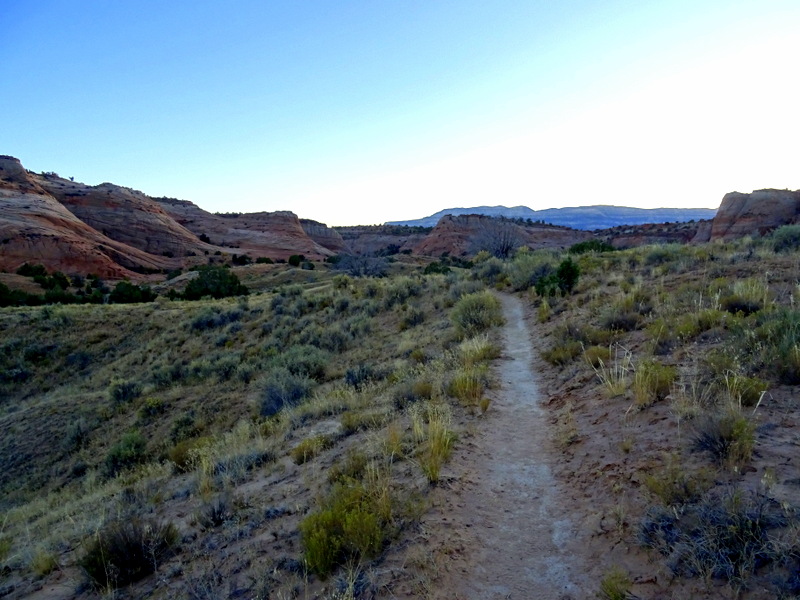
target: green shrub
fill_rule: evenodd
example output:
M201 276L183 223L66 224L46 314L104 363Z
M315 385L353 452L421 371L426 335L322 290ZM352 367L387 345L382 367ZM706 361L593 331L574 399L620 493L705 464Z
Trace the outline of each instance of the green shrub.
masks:
M322 349L309 345L300 344L291 346L274 359L275 366L282 366L294 375L303 376L319 381L324 378L326 367L330 360L330 353Z
M132 431L123 435L119 442L112 446L105 458L104 467L104 474L108 477L114 477L122 471L147 461L146 442L140 431Z
M584 350L584 358L592 367L597 368L602 364L609 364L611 357L611 351L608 346L592 345Z
M360 390L371 381L381 378L382 375L379 373L370 365L362 363L353 368L347 369L344 379L346 384Z
M463 296L455 305L451 311L450 318L461 337L469 337L503 323L502 310L499 300L488 291L484 291Z
M671 387L677 375L677 371L675 367L660 364L654 361L644 361L638 365L635 371L633 386L634 399L636 404L641 407L646 406L656 401L662 400L670 393Z
M374 496L362 485L352 483L348 485L337 482L320 510L305 517L300 525L300 529L305 561L309 569L322 577L326 576L337 566L351 560L356 561L374 556L381 548L388 535L388 524Z
M219 307L205 307L192 321L190 326L193 331L203 331L221 327L230 323L239 321L243 315L243 311L238 308L228 310L224 310Z
M542 357L551 364L561 366L565 365L581 353L582 349L582 343L574 341L569 341L542 352Z
M421 309L414 307L410 307L405 313L400 323L400 330L403 331L414 327L423 323L425 319L425 313Z
M770 539L769 530L786 526L786 515L778 502L761 495L746 493L736 489L728 489L720 493L710 493L699 502L685 507L680 511L658 507L651 508L642 521L639 531L639 539L643 545L657 550L669 558L669 567L673 573L682 576L701 576L709 580L716 578L726 579L739 587L745 586L748 577L758 569L770 563L781 563L789 559L793 550Z
M757 404L768 387L766 383L762 380L757 378L734 374L727 377L726 382L729 392L733 400L746 407L753 407Z
M423 271L423 274L427 275L430 274L443 274L450 273L451 271L450 267L443 262L434 261L434 262L428 264Z
M25 263L17 269L16 274L23 276L32 278L38 276L42 277L46 277L48 273L46 269L43 265L39 264L33 264Z
M602 579L600 585L600 597L606 600L627 600L630 596L630 591L632 583L626 572L619 567L614 566Z
M476 405L482 398L486 381L485 369L473 367L465 367L457 371L448 383L447 389L447 393L451 396L455 397L467 405Z
M288 259L288 263L290 266L297 267L305 260L305 256L301 254L299 255L291 255Z
M220 266L206 265L197 268L198 276L189 281L183 294L183 298L187 300L198 300L203 297L208 296L217 299L232 296L246 295L250 292L245 286L241 284L239 278L230 269Z
M282 408L296 404L307 396L312 386L312 381L306 376L294 374L286 368L277 368L264 379L263 390L259 410L261 416L267 417L278 413Z
M572 293L573 290L579 279L580 273L580 267L569 257L560 263L556 273L559 282L559 286L565 293Z
M349 481L357 481L361 479L367 466L368 460L366 454L358 449L350 448L347 452L343 460L334 464L328 472L328 480L332 483L346 483Z
M138 580L154 572L160 563L170 555L178 544L179 533L176 527L170 523L161 523L151 520L144 521L134 518L108 523L90 539L86 553L79 561L80 565L91 579L100 589L117 588Z
M256 264L274 264L274 262L271 258L267 257L259 257L255 260Z
M322 451L332 446L332 441L329 437L322 435L319 435L303 440L299 443L290 451L290 455L297 466L314 458Z
M669 458L665 467L659 470L649 469L644 479L644 484L648 491L655 496L666 506L682 505L698 500L711 486L713 482L713 475L707 470L689 472L675 456Z
M144 404L139 408L138 417L140 421L146 422L163 413L166 411L166 405L160 398L150 397L145 399Z
M582 254L592 252L608 252L617 250L612 245L604 241L593 239L573 244L568 251L571 254Z
M109 399L116 405L126 404L139 397L142 391L142 387L139 382L131 380L115 379L110 383L108 390Z
M156 293L152 292L150 288L146 286L141 287L126 281L121 281L114 287L109 296L109 302L119 304L134 303L151 302L157 297Z
M800 225L785 225L772 232L768 238L768 242L772 247L775 252L788 252L796 250L800 247Z
M167 454L170 461L174 463L180 472L189 471L192 467L192 462L197 451L209 445L213 440L209 437L198 437L183 440L179 442L169 450Z
M499 282L505 275L504 263L499 258L493 257L480 261L476 255L475 263L473 270L477 278L489 285L493 285Z
M553 258L551 253L547 252L520 252L508 265L508 275L512 288L517 291L526 290L535 285L543 278L553 274L556 269L553 263Z
M751 458L755 441L754 435L755 427L748 419L737 410L730 408L718 414L713 414L699 421L695 428L695 447L700 450L708 451L717 462L724 463L737 467L747 463Z

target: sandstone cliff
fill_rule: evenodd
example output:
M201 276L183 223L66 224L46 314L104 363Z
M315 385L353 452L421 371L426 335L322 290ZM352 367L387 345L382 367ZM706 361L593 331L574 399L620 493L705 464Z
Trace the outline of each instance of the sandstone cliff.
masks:
M80 220L43 189L36 179L29 174L15 157L1 156L0 164L0 269L13 271L26 262L40 263L52 270L59 270L69 273L93 273L106 278L119 278L136 276L135 271L160 270L178 267L178 263L165 257L152 255L105 236Z
M294 254L302 254L309 258L320 259L336 253L311 239L304 230L297 216L293 212L285 211L219 215L210 213L200 208L191 202L166 198L157 198L158 202L167 213L179 223L198 236L207 236L212 244L233 248L232 252L245 253L255 257L285 258Z
M370 225L366 226L350 226L337 228L347 245L348 252L357 255L370 255L400 251L411 251L429 232L430 228L389 225Z
M343 238L337 230L329 227L325 224L309 219L300 219L301 226L305 232L313 241L337 254L347 251L347 246Z
M725 195L713 221L710 234L710 240L720 240L731 239L749 235L763 235L774 229L783 225L797 223L800 219L800 190L794 191L770 189L762 189L749 194L732 192Z
M82 221L108 237L152 254L180 257L214 251L218 249L199 240L197 236L179 224L155 201L141 192L108 183L92 186L52 176L31 174L32 179Z

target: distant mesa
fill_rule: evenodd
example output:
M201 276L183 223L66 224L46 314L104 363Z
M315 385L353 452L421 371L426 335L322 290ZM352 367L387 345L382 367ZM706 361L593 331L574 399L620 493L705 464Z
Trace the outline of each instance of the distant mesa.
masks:
M525 206L508 207L502 206L481 206L469 208L453 208L440 211L430 216L414 220L390 222L386 225L401 225L434 227L444 215L467 215L474 214L536 221L583 230L607 229L625 225L636 225L652 223L683 222L712 219L717 211L713 209L695 209L665 208L647 209L602 205L535 210Z

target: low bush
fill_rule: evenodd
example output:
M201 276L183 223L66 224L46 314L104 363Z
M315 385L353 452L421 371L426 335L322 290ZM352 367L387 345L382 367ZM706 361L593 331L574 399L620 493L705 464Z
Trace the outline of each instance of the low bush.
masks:
M713 482L712 474L706 470L701 470L693 472L688 471L674 455L667 460L667 464L661 469L656 470L650 469L644 480L644 484L648 491L659 499L665 507L678 506L697 501L711 486Z
M205 307L191 322L191 329L194 331L203 331L220 327L240 320L243 315L243 311L237 308L228 310L224 310L219 307Z
M326 367L330 360L330 356L329 352L311 345L300 344L291 346L285 350L273 360L277 366L282 366L291 373L298 376L304 376L319 381L324 379Z
M627 600L631 598L630 591L632 583L627 573L619 567L614 566L602 579L600 585L600 597L606 600Z
M592 345L584 350L584 358L593 368L597 368L601 366L601 364L608 364L611 358L611 352L610 348L606 346Z
M792 550L774 542L769 535L770 530L786 526L787 520L784 512L778 503L764 496L746 493L736 489L729 489L719 494L709 494L696 504L685 507L682 511L660 508L650 509L640 525L639 538L643 545L657 550L668 557L668 566L676 575L726 579L738 587L745 585L748 577L766 564L786 562Z
M465 367L457 371L448 383L447 389L447 393L469 406L476 405L482 398L486 382L486 376L485 369L474 367Z
M123 435L119 442L113 445L106 456L104 464L104 474L108 477L114 477L122 471L143 463L147 461L146 445L146 441L140 432L136 431L132 431Z
M567 250L571 254L583 254L591 252L608 252L617 250L612 245L604 241L594 239L574 244Z
M785 225L777 229L771 233L767 240L775 252L788 252L800 249L800 225Z
M260 402L259 411L261 416L266 417L274 415L286 406L290 406L296 404L305 398L311 390L312 382L307 376L295 374L284 368L278 368L267 375L263 383L263 390Z
M647 406L656 401L662 400L671 392L671 387L677 376L677 371L675 367L660 364L654 361L643 361L635 369L633 384L633 391L635 403L641 407Z
M328 436L320 435L304 439L299 443L290 451L290 455L297 466L315 458L319 453L332 445L332 441Z
M140 396L142 392L142 387L139 382L131 380L115 379L110 383L108 390L109 398L113 404L118 405L127 404Z
M136 581L154 572L160 563L170 555L178 544L179 534L177 528L170 523L161 523L151 520L142 520L134 518L108 523L90 539L85 555L80 559L80 565L95 584L101 589L117 588Z
M700 450L709 452L718 463L727 463L733 466L740 466L749 462L752 455L755 440L754 435L755 427L741 412L731 407L720 413L710 415L698 422L695 427L695 447Z
M301 538L304 550L304 559L309 569L322 577L326 577L336 566L352 560L357 561L376 555L388 537L390 524L377 505L374 497L363 484L350 482L335 484L330 494L325 500L321 509L305 517L300 525Z
M562 366L571 361L581 353L583 345L579 342L571 341L553 347L542 352L542 357L551 364L555 365Z
M347 369L344 379L346 384L360 390L371 381L382 378L382 374L378 373L371 365L362 363L352 368Z
M488 291L464 295L455 305L451 311L450 318L461 337L470 337L503 323L502 310L499 300Z

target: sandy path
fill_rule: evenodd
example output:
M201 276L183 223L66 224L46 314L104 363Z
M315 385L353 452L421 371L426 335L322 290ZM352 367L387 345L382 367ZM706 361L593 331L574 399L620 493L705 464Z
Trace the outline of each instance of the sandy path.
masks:
M469 456L470 475L447 520L454 531L462 527L459 541L463 554L457 577L450 577L450 597L476 599L507 598L513 600L536 598L541 600L583 598L593 595L575 553L573 527L559 500L561 494L550 470L554 460L546 416L542 408L533 366L535 358L529 331L524 319L522 302L515 296L503 295L501 299L507 322L503 330L504 353L497 368L500 384L486 419L475 436Z

